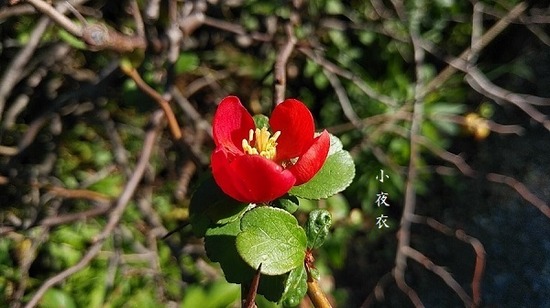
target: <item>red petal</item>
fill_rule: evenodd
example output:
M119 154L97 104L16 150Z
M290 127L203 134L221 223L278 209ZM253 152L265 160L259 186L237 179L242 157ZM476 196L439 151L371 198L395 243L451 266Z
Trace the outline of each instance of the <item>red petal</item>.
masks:
M249 130L256 128L252 117L244 107L236 96L226 96L220 103L217 109L212 122L214 140L217 147L222 146L232 153L242 153L242 139L248 139Z
M236 157L233 161L229 162L223 153L219 154L216 151L212 156L212 169L215 181L225 193L237 200L243 202L259 203L271 201L287 193L294 184L296 180L292 173L273 162L258 155L244 155Z
M231 172L229 168L229 160L223 150L215 150L211 157L211 162L212 172L215 180L218 185L224 193L232 197L237 200L241 201L243 197L235 186L235 183L231 177Z
M325 129L314 141L310 148L303 154L293 166L287 169L292 172L296 178L296 186L307 182L316 175L323 165L326 160L330 146L330 137L327 131Z
M277 161L282 161L297 157L304 153L311 144L314 136L314 130L315 128L312 114L302 102L294 99L288 99L275 107L269 121L272 133L280 130L281 134L277 141Z

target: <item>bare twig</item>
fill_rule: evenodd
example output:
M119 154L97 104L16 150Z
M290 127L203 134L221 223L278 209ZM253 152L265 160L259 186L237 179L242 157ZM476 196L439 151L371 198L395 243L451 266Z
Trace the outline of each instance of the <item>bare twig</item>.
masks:
M520 136L525 133L525 129L518 125L508 125L500 124L488 119L483 119L487 124L490 130L497 133L502 134L514 134ZM437 120L442 120L463 125L467 125L465 118L466 117L453 115L443 114L438 114L437 117L432 117L432 120L436 121Z
M197 169L196 164L192 161L187 161L182 167L179 179L174 194L177 200L183 200L187 194L190 182Z
M299 47L298 50L319 65L323 67L324 70L330 72L347 79L351 81L364 93L368 96L389 106L395 107L399 105L396 100L392 98L377 92L362 79L353 73L340 67L333 63L328 60L318 53L313 52L310 48L303 47Z
M522 198L530 203L534 206L546 216L550 218L550 206L534 194L520 181L512 177L495 173L489 173L485 176L488 181L505 184L514 189ZM475 170L460 156L447 151L434 145L424 137L420 137L418 141L422 146L424 146L444 160L452 163L465 175L474 178L479 176L479 172Z
M86 267L95 257L100 251L106 239L118 224L125 209L130 199L133 195L143 175L150 158L159 130L162 116L162 112L155 112L151 118L151 126L148 131L145 138L142 152L137 164L134 172L124 188L122 193L118 199L106 225L100 234L97 235L94 242L79 262L45 281L38 290L32 297L25 307L30 308L36 306L47 290L53 286L63 281L70 276Z
M75 199L84 199L94 201L101 203L107 203L111 202L111 198L101 193L89 190L83 189L67 189L63 187L55 186L49 186L43 187L48 190L48 192L52 193L58 197L64 198Z
M256 41L268 42L272 40L272 36L271 35L259 32L253 32L249 33L243 26L233 23L227 21L221 20L206 16L201 13L194 18L206 25L243 36L247 36ZM191 17L196 15L193 15L188 19L192 20ZM180 24L180 28L182 28L182 24Z
M386 124L390 122L392 123L390 126L395 124L395 121L411 121L412 114L405 108L401 108L395 111L373 115L366 118L360 119L361 122L361 126L371 126L378 130ZM349 122L345 123L332 126L326 128L330 133L335 134L340 134L354 129L357 127L352 123ZM371 133L368 134L371 139L377 139L372 137ZM387 130L383 130L384 132Z
M416 200L416 190L415 185L417 178L418 161L420 157L420 147L418 142L424 111L424 94L421 89L424 87L425 79L422 73L422 68L424 61L424 50L420 47L419 42L420 35L419 30L420 21L424 12L424 8L418 5L413 11L410 17L409 33L413 47L416 72L416 79L414 105L410 131L410 143L409 166L406 182L404 206L399 228L397 250L395 260L395 266L393 273L398 286L410 299L416 307L422 307L424 306L420 299L414 290L410 288L405 280L405 273L407 266L407 252L410 247L410 240L411 216L415 214ZM407 18L404 16L402 3L393 2L396 10L402 19Z
M289 59L293 51L297 41L296 37L294 35L292 26L291 22L285 26L285 30L287 35L287 40L286 42L278 53L277 58L274 65L274 89L273 104L274 106L284 101L286 94L286 66Z
M31 34L30 33L29 39L25 45L13 59L5 70L4 74L0 80L0 120L2 116L7 98L13 88L20 80L22 72L34 53L40 41L50 22L49 18L43 17L38 22Z
M476 254L476 258L474 272L472 280L472 303L468 303L464 300L470 297L463 297L464 293L461 297L467 306L473 305L478 308L481 303L481 282L485 266L485 250L483 244L476 238L466 234L463 230L455 230L444 224L432 218L416 215L413 217L414 223L422 223L429 226L435 230L448 236L452 236L463 242L470 244ZM463 292L465 290L455 291L455 293ZM462 289L461 285L455 286ZM450 287L454 288L447 283Z
M27 286L29 282L29 270L38 254L37 252L41 245L47 241L49 237L49 226L41 226L36 238L32 240L28 239L24 239L23 241L27 240L32 241L30 247L20 255L19 264L19 271L21 276L19 280L18 286L13 295L12 302L10 305L10 308L17 308L21 307L21 299L25 292Z
M533 205L542 213L550 219L550 207L544 201L539 198L534 194L521 182L511 177L504 175L494 173L490 173L486 175L487 180L498 183L506 184L513 189L523 198L529 202Z
M360 128L363 126L361 120L355 112L352 106L348 96L345 90L337 76L327 70L324 70L324 73L334 90L338 98L338 100L346 117L356 128Z
M161 108L163 111L167 120L172 137L176 140L180 140L183 136L180 128L176 118L168 101L167 101L155 90L146 83L141 77L136 69L132 67L131 68L121 64L121 68L125 74L129 76L143 92L153 99Z
M139 6L136 0L134 0L130 2L131 12L134 17L136 28L137 36L145 38L144 22L140 11Z
M108 212L111 208L110 204L104 204L95 207L91 209L82 211L77 213L73 213L62 215L58 215L47 217L40 221L38 225L47 227L72 223L73 222L86 220L95 217L102 215Z
M70 33L77 37L82 37L83 33L83 27L74 23L72 20L67 17L56 8L52 7L49 3L41 0L24 0L29 3L34 7L40 12L49 17L56 23Z
M180 54L181 43L183 39L183 34L179 27L178 20L178 10L177 1L173 0L168 1L169 10L168 8L170 24L166 31L166 34L168 38L169 44L167 56L170 65L173 65L177 60Z
M479 51L485 47L505 29L510 25L511 21L517 18L524 12L528 5L524 2L521 2L514 7L511 11L488 30L477 42L477 44L463 51L459 56L457 61L466 61L473 48ZM451 76L455 74L457 70L453 64L451 63L424 87L422 91L423 96L437 89L447 81Z
M170 92L173 98L183 111L194 123L196 128L204 130L211 138L213 138L212 131L212 127L210 123L204 119L201 115L192 105L186 97L180 92L178 88L173 87Z
M455 165L457 169L465 175L470 177L474 177L477 175L477 171L472 168L464 159L464 158L459 155L450 152L435 145L426 138L422 137L417 141L424 146L436 155L437 155L442 159L446 161L450 162Z
M76 37L81 39L93 49L98 50L107 49L116 51L120 53L130 52L136 49L145 49L147 42L143 36L128 36L109 28L104 24L100 23L80 25L76 24L64 15L60 8L54 8L47 2L40 0L25 0L32 5L39 11L46 15L67 31Z
M431 271L440 277L461 299L466 307L472 307L472 299L468 296L464 290L460 285L444 267L439 266L435 264L427 257L417 250L414 249L409 246L404 247L404 254L421 264L427 269Z
M481 93L497 101L497 102L501 100L507 101L515 105L526 113L534 120L543 125L546 129L550 130L550 121L547 116L532 106L533 102L538 101L544 101L539 104L546 104L550 103L550 99L543 99L536 97L521 95L499 87L493 83L476 67L469 67L466 79L472 88Z
M380 278L377 283L375 287L369 294L369 295L361 305L360 307L362 308L366 308L372 306L375 300L378 301L383 301L385 298L384 292L384 288L391 282L394 281L393 277L391 273L392 272L388 272Z

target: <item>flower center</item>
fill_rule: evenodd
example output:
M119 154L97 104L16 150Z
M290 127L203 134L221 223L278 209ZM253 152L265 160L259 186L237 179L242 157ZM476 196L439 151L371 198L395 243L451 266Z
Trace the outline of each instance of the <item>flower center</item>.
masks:
M272 160L276 157L276 149L277 143L276 141L281 134L280 130L276 132L272 136L265 126L261 129L257 128L255 130L251 129L249 132L249 136L248 140L244 139L242 141L242 146L245 153L252 155L259 155L265 158Z

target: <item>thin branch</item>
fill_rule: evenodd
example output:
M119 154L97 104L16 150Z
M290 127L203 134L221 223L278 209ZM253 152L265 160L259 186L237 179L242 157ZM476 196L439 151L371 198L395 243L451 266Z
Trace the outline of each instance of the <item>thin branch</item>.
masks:
M372 306L375 300L379 302L385 300L384 289L391 281L394 281L394 279L391 272L388 272L382 276L378 281L374 289L371 291L369 295L361 305L360 307L362 308L366 308Z
M352 106L348 96L345 90L337 76L327 70L323 70L324 73L334 90L338 98L338 100L346 117L356 128L360 128L363 126L361 120L355 112Z
M29 39L25 45L12 60L6 69L0 81L0 120L2 117L5 105L8 96L16 84L20 81L22 72L24 72L24 68L32 57L46 30L51 21L47 18L43 16L38 22L31 34L30 33Z
M274 64L274 89L273 104L274 106L284 101L286 94L286 66L289 59L293 51L297 41L296 37L294 35L291 22L286 25L285 29L287 36L287 41L278 53L277 58Z
M12 297L13 302L8 306L11 308L17 308L21 307L21 299L24 295L26 289L29 282L29 270L38 255L38 251L41 246L49 239L49 227L45 226L42 226L38 229L42 232L37 232L37 236L31 242L31 246L20 255L18 272L20 273L19 282L17 288L14 293Z
M428 149L433 153L438 156L442 159L451 163L455 165L458 170L463 174L470 177L474 177L477 175L477 171L472 168L464 159L464 158L459 155L450 152L435 145L426 138L421 136L418 141L420 144Z
M40 0L25 0L29 3L37 10L50 18L56 23L64 29L73 35L77 37L82 37L83 33L83 27L79 25L74 23L72 20L67 17L56 8L52 7L51 5L44 1Z
M417 178L418 169L418 162L420 158L420 146L418 143L424 112L424 92L422 92L425 81L422 72L422 67L424 63L424 51L419 44L420 32L419 34L420 22L425 8L419 6L414 8L410 18L409 32L414 52L416 76L415 94L410 132L410 143L409 166L406 182L404 206L399 228L397 250L395 260L395 266L393 273L398 286L411 300L416 307L422 307L424 306L420 299L414 290L410 288L405 280L405 273L407 266L407 252L410 248L411 216L415 214L416 200L416 190L415 186ZM402 20L405 18L403 4L394 2L396 9Z
M259 32L253 32L249 33L243 26L233 23L221 20L206 16L202 13L198 14L195 14L186 19L192 20L197 19L197 23L203 23L206 25L243 36L247 36L256 41L268 42L272 40L272 36L271 35ZM182 22L179 27L183 29Z
M465 50L458 56L457 61L466 61L472 50L481 50L497 37L500 33L510 25L511 21L518 18L525 10L527 6L526 2L521 2L514 7L510 12L491 27L477 42L477 44ZM423 96L437 89L442 85L453 75L457 72L456 67L451 63L424 87L421 92Z
M502 100L507 101L515 105L522 110L533 119L543 125L548 130L550 130L550 121L545 114L542 113L532 106L533 97L529 96L520 95L499 87L493 83L476 67L469 67L466 79L472 88L481 93L497 101ZM545 104L550 103L550 99L543 99Z
M410 258L416 261L421 264L427 269L431 271L440 277L461 299L466 307L472 307L472 299L468 296L464 290L460 285L444 267L439 266L435 264L427 257L419 251L408 246L409 247L404 247L403 253Z
M533 205L546 216L550 218L550 206L534 194L521 182L512 177L495 173L489 173L485 176L488 181L505 184L512 188L525 200ZM444 160L452 163L465 175L473 178L477 177L479 173L475 170L460 156L440 148L434 145L425 137L421 137L418 141L419 143Z
M187 194L191 180L193 176L197 170L197 166L192 160L188 161L182 166L181 171L174 194L176 199L180 201L184 199Z
M204 130L211 138L213 138L212 131L212 127L210 123L204 119L201 115L193 106L186 97L180 91L177 87L172 87L170 93L175 101L180 107L183 111L194 123L196 128Z
M314 52L309 48L304 47L300 47L297 49L317 64L324 68L324 70L330 72L347 79L351 81L364 93L371 98L389 106L395 107L399 105L396 100L392 98L379 93L370 86L361 78L356 75L350 71L348 71L337 65L331 62L319 54Z
M413 219L415 223L420 223L425 224L437 231L448 236L452 236L472 246L476 255L475 267L471 285L472 285L472 299L474 307L478 307L481 303L481 282L485 266L485 255L486 253L483 244L478 239L467 234L461 229L456 230L432 218L418 215L414 215Z
M501 134L513 134L521 136L525 133L525 129L519 125L506 125L497 123L489 119L480 118L480 120L484 121L488 126L491 131ZM435 116L430 118L434 121L439 121L443 120L447 122L455 123L463 125L466 125L467 123L464 116L453 115L447 114L438 114Z
M513 189L523 198L529 202L533 205L542 213L550 219L550 207L544 201L539 198L534 194L521 182L511 177L504 175L494 173L490 173L486 175L486 179L492 182L500 183L505 184Z
M168 27L166 30L166 34L168 38L169 43L167 55L168 60L169 64L173 67L177 60L180 54L180 49L182 45L183 34L179 27L178 20L178 9L176 0L170 0L168 3L169 20L170 22Z
M180 140L183 136L180 128L176 118L168 101L167 101L155 90L144 81L141 77L136 69L132 67L130 68L125 65L120 65L122 71L131 78L142 91L150 97L160 106L164 113L167 120L172 137L176 140Z
M143 36L129 36L109 28L104 23L77 25L64 15L59 6L54 9L49 3L41 0L25 0L32 5L39 11L51 18L58 25L76 37L81 39L93 49L98 50L109 49L120 53L131 52L137 49L146 49L147 43ZM65 5L62 1L60 5Z
M105 204L98 206L91 209L82 211L80 212L67 214L58 216L58 215L47 217L40 221L38 225L47 227L59 225L68 224L73 222L87 220L104 214L108 212L111 208L110 204Z
M97 255L100 251L106 239L113 231L118 224L123 214L130 199L133 195L138 185L141 180L152 153L153 148L158 135L162 116L162 112L155 112L151 118L151 126L146 134L141 155L138 161L134 172L124 188L113 210L110 215L107 223L101 233L96 236L92 245L79 262L45 281L24 308L30 308L36 306L47 290L57 284L86 267Z
M232 75L227 71L221 71L203 70L203 72L199 72L204 76L191 82L182 90L181 94L186 97L191 97L200 90L208 86L214 90L217 91L223 90L218 81L228 78Z
M144 23L140 10L139 5L136 0L131 0L133 1L130 1L131 12L134 17L134 19L136 27L137 36L145 38L145 34Z
M412 113L404 109L407 109L403 107L397 110L392 110L385 113L376 114L362 119L360 119L361 123L361 126L371 126L375 128L375 129L379 129L389 122L391 122L391 125L395 124L395 121L411 121ZM347 123L339 124L325 128L331 133L334 134L341 134L357 128L357 126L352 123L348 122ZM376 139L371 136L369 131L369 139ZM384 132L387 130L383 130Z
M45 188L51 193L55 194L57 197L75 199L84 199L93 201L101 203L107 203L111 202L111 198L104 194L97 192L89 190L83 189L68 189L63 187L46 185ZM37 186L36 184L32 186Z

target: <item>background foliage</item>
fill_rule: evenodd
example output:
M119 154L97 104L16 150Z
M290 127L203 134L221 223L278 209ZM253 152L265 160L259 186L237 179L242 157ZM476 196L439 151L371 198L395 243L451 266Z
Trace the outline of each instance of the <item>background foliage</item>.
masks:
M338 136L356 163L356 178L347 191L320 202L301 201L297 216L302 224L308 211L320 207L331 211L334 226L323 248L316 252L316 265L321 273L321 284L337 306L402 306L417 302L414 295L427 306L457 306L471 302L499 306L548 306L550 235L548 128L550 46L548 4L543 1L528 4L515 1L341 1L337 0L285 1L238 0L234 1L67 1L52 1L56 8L40 9L45 1L0 1L0 304L15 307L39 305L43 307L216 307L235 306L240 297L239 287L225 282L217 264L206 259L204 247L187 225L190 196L208 169L212 143L210 121L219 99L229 94L238 95L252 112L269 114L281 84L286 96L300 98L312 111L319 126ZM108 39L101 43L63 23L50 21L62 11L78 29L101 23L110 27ZM165 98L181 132L181 137L159 109L163 101L140 87L140 79ZM379 192L387 192L389 207L377 207L375 201ZM389 228L377 228L376 217L387 215ZM376 179L382 169L389 177L382 183ZM384 291L384 299L374 293L376 287ZM260 298L259 307L273 305Z

